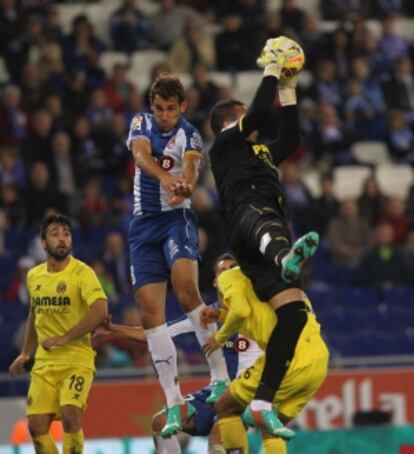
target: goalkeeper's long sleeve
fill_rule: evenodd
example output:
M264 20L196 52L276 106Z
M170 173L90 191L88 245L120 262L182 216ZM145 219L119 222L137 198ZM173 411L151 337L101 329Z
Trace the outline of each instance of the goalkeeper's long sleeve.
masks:
M259 129L266 120L267 116L271 115L271 114L276 98L278 83L278 79L273 76L264 76L257 90L251 105L247 112L240 120L239 125L239 129L243 134L246 137L252 132Z
M298 109L296 104L280 108L279 131L279 135L278 140L270 143L268 145L271 152L273 161L275 165L278 165L295 152L301 146L300 133L300 127L299 122Z

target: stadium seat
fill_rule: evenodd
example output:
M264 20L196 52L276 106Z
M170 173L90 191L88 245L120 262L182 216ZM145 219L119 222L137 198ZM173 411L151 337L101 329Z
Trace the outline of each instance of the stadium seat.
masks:
M298 83L301 88L306 89L312 84L314 79L311 71L304 70L300 72L298 76Z
M142 73L149 74L152 68L155 64L163 62L166 60L167 54L160 50L149 50L147 51L142 51L134 52L132 56L131 65L131 70L135 73Z
M320 172L316 170L309 170L307 171L302 173L301 175L301 179L303 183L304 183L311 193L311 195L315 198L316 198L320 197L321 193L320 178Z
M110 51L106 51L102 53L100 58L102 67L105 71L107 77L110 77L112 73L113 67L116 63L121 63L128 64L129 62L127 54L124 52Z
M352 145L351 150L352 154L359 163L366 164L370 164L374 165L383 164L389 162L388 150L386 145L382 142L378 141L367 141L365 142L357 142Z
M346 166L336 167L334 171L335 193L338 199L343 200L347 198L357 198L361 193L364 182L371 173L370 169L366 167L351 165L353 166Z
M236 82L233 90L234 98L239 100L247 104L250 104L262 77L263 71L253 70L251 71L241 71L237 73Z
M231 88L234 84L234 77L230 72L220 71L211 71L209 74L212 81L219 86Z
M395 165L390 164L386 165L382 165L377 167L375 174L381 189L386 195L399 197L401 198L405 198L411 185L413 184L413 171L410 165Z

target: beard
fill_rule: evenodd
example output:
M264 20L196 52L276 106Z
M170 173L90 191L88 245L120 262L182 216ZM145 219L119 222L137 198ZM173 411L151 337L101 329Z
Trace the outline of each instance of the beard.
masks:
M71 252L71 248L70 247L64 248L60 247L52 248L51 246L47 245L46 246L46 251L49 256L58 261L62 261L66 259L70 253Z

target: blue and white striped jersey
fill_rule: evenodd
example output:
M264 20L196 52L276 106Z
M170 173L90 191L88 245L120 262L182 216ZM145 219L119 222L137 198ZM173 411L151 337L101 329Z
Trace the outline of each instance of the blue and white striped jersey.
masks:
M134 116L131 122L127 143L130 150L132 142L137 139L147 140L151 143L152 155L162 168L172 174L183 174L183 158L186 153L202 153L202 140L198 130L182 117L174 129L168 132L162 132L155 120L153 114L141 113ZM159 181L146 174L136 166L134 181L134 215L138 216L144 213L157 213L179 208L190 208L190 200L186 199L180 204L173 207L168 205L167 200L171 197L161 186Z

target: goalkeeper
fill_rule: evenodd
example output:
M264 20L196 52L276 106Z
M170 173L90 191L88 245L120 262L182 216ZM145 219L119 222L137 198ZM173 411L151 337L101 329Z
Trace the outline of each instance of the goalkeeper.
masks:
M277 166L298 149L300 143L298 113L296 97L296 77L286 78L289 64L302 58L301 50L297 43L285 37L268 40L257 63L264 69L263 77L249 110L239 101L227 100L216 103L210 115L210 124L216 138L209 152L212 169L225 219L227 242L235 255L242 271L252 282L255 292L260 300L269 302L276 314L278 322L272 330L266 349L266 360L256 394L244 414L245 421L263 428L269 432L287 439L293 436L289 430L283 431L276 410L272 409L272 401L293 358L299 337L308 320L308 313L300 273L303 262L315 252L319 240L317 232L309 232L293 243L288 224L289 220L285 194L279 179ZM281 106L278 139L269 143L258 142L258 131L271 117L277 94Z

